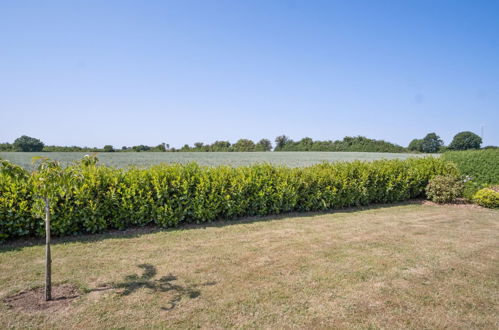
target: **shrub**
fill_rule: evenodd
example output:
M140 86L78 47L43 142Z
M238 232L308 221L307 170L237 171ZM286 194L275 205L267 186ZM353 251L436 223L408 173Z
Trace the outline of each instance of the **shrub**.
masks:
M492 185L499 184L499 156L499 149L488 149L486 150L478 150L458 151L446 152L440 157L444 160L454 162L457 166L460 172L467 177L467 181L465 185L465 190L464 195L467 199L472 200L475 193L479 190L487 186Z
M495 186L497 187L491 187L482 189L478 191L477 191L473 198L473 201L479 205L489 208L499 208L499 186Z
M429 180L436 175L458 175L454 164L432 157L403 160L383 160L370 162L326 163L304 168L291 168L264 164L242 167L202 167L196 164L180 165L160 165L147 168L133 168L121 169L98 165L95 156L89 156L80 161L63 169L76 178L66 193L57 195L51 199L52 231L55 236L101 232L108 229L121 229L152 224L162 227L172 227L185 222L202 222L256 215L261 216L293 211L310 211L334 209L374 203L389 203L422 196ZM43 221L37 217L34 206L37 199L33 191L32 175L11 176L0 164L0 237L14 237L44 234Z
M426 192L427 198L434 202L439 203L447 203L454 202L458 198L462 196L464 188L463 182L454 176L446 175L438 175L431 179L426 188Z

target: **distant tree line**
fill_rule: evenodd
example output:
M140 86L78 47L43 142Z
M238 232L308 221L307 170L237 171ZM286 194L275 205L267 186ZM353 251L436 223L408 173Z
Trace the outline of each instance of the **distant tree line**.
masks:
M232 144L228 141L216 141L211 144L206 144L199 142L194 143L194 146L185 145L177 151L184 152L250 152L259 151L264 152L272 150L272 143L267 139L262 139L256 143L249 139L239 139L236 143Z
M382 140L376 140L361 136L353 137L346 137L341 140L314 141L312 138L306 137L298 141L295 141L284 135L277 137L275 141L276 143L275 151L346 151L369 152L389 152L398 153L408 151L404 147Z
M282 135L275 138L275 148L269 139L262 139L257 142L247 139L241 139L232 145L229 141L216 141L211 144L206 144L197 141L192 147L186 144L181 148L177 149L164 142L156 146L138 145L129 147L124 146L117 150L111 145L106 145L102 148L96 148L73 146L46 146L41 140L24 135L18 138L12 143L0 143L0 151L47 152L253 152L258 151L263 152L272 151L335 151L378 152L391 152L395 153L408 152L436 153L448 150L457 150L480 149L482 142L480 136L468 131L463 131L455 135L449 146L445 146L441 138L435 133L428 133L424 138L412 140L407 148L382 140L371 139L363 136L349 137L334 141L330 140L323 141L305 137L298 141L294 141L286 135ZM498 148L493 146L488 146L484 148Z
M413 139L408 146L408 150L413 152L432 153L443 152L447 150L459 150L480 149L482 142L482 138L476 134L472 132L468 131L464 131L459 133L455 135L452 141L448 147L444 146L443 140L435 133L428 133L424 138L420 139ZM493 146L489 146L485 148L494 148Z

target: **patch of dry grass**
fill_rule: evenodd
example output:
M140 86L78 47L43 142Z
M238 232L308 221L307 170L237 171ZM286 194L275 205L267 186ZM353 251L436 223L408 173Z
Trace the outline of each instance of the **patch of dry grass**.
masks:
M56 313L17 311L0 302L0 328L197 328L224 328L231 327L266 328L497 328L499 321L498 275L499 271L499 211L445 206L406 204L371 209L294 217L268 218L264 221L244 221L228 224L163 231L140 230L59 241L53 248L54 281L75 284L87 292L72 302L67 308ZM43 283L43 245L16 244L0 247L0 299Z

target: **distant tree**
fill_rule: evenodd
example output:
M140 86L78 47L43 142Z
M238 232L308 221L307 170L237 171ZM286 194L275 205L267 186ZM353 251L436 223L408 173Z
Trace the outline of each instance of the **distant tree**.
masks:
M276 148L275 146L275 151L279 151L285 148L286 144L287 144L292 141L290 139L290 138L285 135L282 135L275 138Z
M153 151L166 152L166 144L164 143L162 143L153 148L155 150Z
M215 141L210 147L210 151L218 152L229 151L230 151L231 143L228 141Z
M436 133L429 133L423 138L422 145L422 152L429 153L434 153L439 152L439 151L442 145L443 147L443 142L440 138Z
M255 144L252 140L246 139L240 139L232 146L234 151L244 152L251 151L255 151Z
M266 139L261 139L256 145L256 150L259 151L271 151L272 149L272 144L270 140Z
M126 146L122 146L121 150L124 151L128 149L128 147Z
M149 146L143 145L137 145L139 146L134 146L132 147L133 151L138 152L149 151L151 148Z
M304 137L306 138L302 138L299 142L298 140L298 149L300 149L300 151L308 151L312 149L314 143L313 139L309 137Z
M421 139L413 139L410 143L407 150L414 151L422 152L422 148L423 140Z
M103 151L106 152L113 152L115 151L113 146L111 145L106 145L103 147Z
M449 146L449 149L457 150L479 149L482 142L481 137L476 134L469 131L464 131L455 135L452 141Z
M196 142L195 144L194 142L194 147L197 149L201 149L204 145L204 143L202 142Z
M0 151L13 151L13 145L9 143L0 143Z
M38 139L30 137L23 135L15 140L13 144L15 151L30 152L35 152L42 151L45 144Z

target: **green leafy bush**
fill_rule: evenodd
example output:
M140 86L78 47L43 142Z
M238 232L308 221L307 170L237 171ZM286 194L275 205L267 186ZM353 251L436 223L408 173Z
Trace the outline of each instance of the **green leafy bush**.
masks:
M479 205L489 208L499 208L499 186L494 186L496 187L491 187L482 189L476 192L473 198L473 201Z
M478 183L493 184L499 184L499 149L488 149L486 150L453 151L442 154L441 158L444 160L451 161L455 163L460 171L463 175L470 176L473 181Z
M52 231L55 236L101 232L108 229L121 229L152 224L162 227L169 227L188 222L207 222L222 219L232 219L244 216L278 214L283 212L327 210L374 203L389 203L422 196L430 179L436 175L458 175L454 164L432 157L403 160L383 160L370 162L326 163L304 168L279 167L266 164L242 167L202 167L196 164L182 165L161 165L143 169L135 168L121 169L96 165L93 157L87 158L63 169L74 178L64 194L57 194L51 198ZM16 237L28 235L44 235L43 221L37 217L34 206L37 199L33 192L33 175L13 176L0 165L0 237Z
M441 159L454 162L457 166L460 172L466 177L466 181L464 195L467 199L472 200L475 193L479 190L487 186L492 185L499 184L499 149L488 149L484 150L453 151L442 154Z
M463 182L454 176L446 175L438 175L431 179L426 188L426 194L428 199L434 202L439 203L447 203L454 202L457 198L462 197L464 186Z

